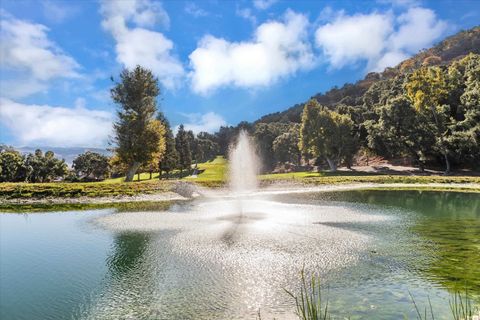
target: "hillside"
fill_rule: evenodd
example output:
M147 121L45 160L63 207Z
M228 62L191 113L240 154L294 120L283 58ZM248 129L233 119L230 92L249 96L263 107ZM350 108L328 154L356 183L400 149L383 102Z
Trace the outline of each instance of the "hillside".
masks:
M475 53L480 54L480 26L468 30L462 31L445 39L430 49L423 50L414 56L400 63L396 66L392 68L386 68L382 73L372 72L367 74L364 79L358 81L354 84L347 83L340 88L335 87L323 94L319 93L313 96L319 103L326 106L333 107L339 104L344 104L354 106L363 104L363 96L373 83L384 79L388 79L400 74L410 72L422 66L427 66L448 64L453 61L460 59L469 53ZM300 122L300 119L304 104L300 103L295 105L284 111L268 114L260 118L255 123L261 122L265 123L276 122Z

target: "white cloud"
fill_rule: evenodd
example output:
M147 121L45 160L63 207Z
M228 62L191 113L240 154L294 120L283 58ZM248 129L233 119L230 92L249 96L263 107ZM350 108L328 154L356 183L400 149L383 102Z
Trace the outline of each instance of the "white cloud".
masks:
M41 3L43 8L43 14L48 21L55 23L61 23L78 13L80 11L79 7L71 5L70 3L58 1L47 0L43 0Z
M168 15L159 2L154 2L150 0L125 0L119 1L103 0L101 3L101 11L107 20L103 22L109 25L110 21L122 22L124 23L113 27L125 27L126 21L131 21L140 27L152 27L158 24L162 24L163 26L168 28L170 24L169 16Z
M267 9L277 2L279 0L253 0L253 3L254 7L260 10L264 10Z
M77 98L76 108L55 107L47 105L30 105L18 103L9 99L4 98L0 98L0 121L10 132L15 138L17 143L21 145L47 145L55 147L105 147L109 136L112 132L112 121L113 117L111 113L103 111L86 109L84 106L85 101Z
M340 68L361 61L368 61L367 71L380 71L387 67L394 66L409 56L416 53L421 49L431 46L435 40L441 37L447 27L447 23L437 18L433 10L417 7L410 7L407 11L395 18L391 12L385 13L358 14L350 16L340 13L328 23L318 27L315 33L316 46L322 49L324 57L333 68Z
M13 91L5 90L1 95L12 97L23 97L41 91L45 91L48 86L48 81L57 78L78 78L79 75L77 71L80 67L76 61L71 57L63 52L57 45L48 38L47 34L49 30L46 26L17 19L2 10L0 25L0 68L9 74L8 78L2 76L2 87L12 87Z
M222 126L226 126L227 124L223 117L217 113L211 112L206 113L202 115L203 114L192 113L194 114L182 114L187 117L189 122L184 124L185 130L192 130L196 135L200 132L207 132L212 133L218 130ZM176 132L178 129L177 125Z
M200 17L204 17L209 15L209 13L203 9L197 6L195 3L191 2L187 2L184 9L187 14L192 15L192 16L197 18Z
M370 68L373 71L383 71L385 68L395 66L402 61L408 58L410 56L402 52L397 52L393 51L391 52L387 52L380 56Z
M411 7L415 6L420 5L421 0L377 0L378 3L401 7Z
M236 11L236 15L249 21L253 24L251 25L255 25L257 24L257 20L255 16L250 8L246 8L240 9L242 8L237 8Z
M407 12L400 15L397 20L400 25L398 31L392 34L390 38L391 44L395 50L404 50L408 52L415 52L431 45L432 41L439 38L447 28L447 23L441 20L438 20L435 14L432 10L424 8L410 8Z
M48 90L48 83L34 79L30 77L21 77L13 79L0 79L1 97L17 98L21 98L29 96L36 93L46 93Z
M379 54L384 48L386 37L392 32L392 25L390 16L376 13L368 15L360 14L352 16L339 15L332 23L328 23L320 27L316 30L315 37L317 46L321 48L332 66L338 68L355 62L360 59L372 59L377 58Z
M101 11L104 17L101 25L112 34L116 42L117 61L122 64L127 68L133 68L138 65L151 69L156 75L164 86L171 88L175 87L184 74L184 70L182 65L178 59L172 54L173 46L173 42L164 36L162 33L146 29L145 27L152 27L159 23L167 27L169 26L169 18L167 13L163 9L159 3L148 0L137 0L111 1L103 0L101 7ZM128 21L133 23L137 26L133 28L128 27Z
M256 29L253 39L248 42L232 42L209 35L203 37L194 51L190 55L190 64L193 70L190 74L193 90L198 93L205 94L222 86L235 86L248 88L260 86L266 86L282 78L293 74L298 71L312 68L315 63L314 55L307 34L308 21L305 16L288 10L282 21L270 21L261 25Z

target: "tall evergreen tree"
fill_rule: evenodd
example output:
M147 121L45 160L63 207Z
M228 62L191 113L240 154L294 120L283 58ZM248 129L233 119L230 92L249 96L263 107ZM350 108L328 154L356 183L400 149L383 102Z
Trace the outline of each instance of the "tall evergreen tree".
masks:
M126 177L126 181L132 181L136 172L141 166L152 161L156 158L160 158L164 151L165 147L165 129L160 121L155 118L157 110L157 104L156 100L160 92L158 81L150 70L138 66L131 71L126 69L120 74L121 81L117 83L111 91L111 95L113 100L119 107L117 114L119 119L114 123L115 136L114 141L116 145L115 150L118 157L128 168Z
M192 157L191 150L189 140L189 135L185 129L182 123L179 127L177 134L175 138L176 149L178 153L179 159L179 168L182 170L188 169L187 170L191 169Z
M159 112L157 119L162 122L165 128L165 153L161 159L159 163L159 171L160 169L159 179L163 178L162 177L162 171L165 171L168 178L169 173L175 169L179 166L179 156L175 144L175 139L169 123L163 113Z

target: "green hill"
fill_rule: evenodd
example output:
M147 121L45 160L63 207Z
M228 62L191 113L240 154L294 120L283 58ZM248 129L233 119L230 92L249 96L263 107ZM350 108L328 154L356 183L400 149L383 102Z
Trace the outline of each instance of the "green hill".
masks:
M401 74L410 72L422 66L441 65L450 64L452 61L460 59L470 53L475 53L480 54L480 25L471 29L460 32L445 39L433 47L419 52L419 53L391 68L386 68L382 73L373 72L369 73L362 79L353 84L348 83L340 88L335 87L324 93L319 93L311 97L317 100L321 104L332 108L340 104L354 106L363 104L363 96L372 84L382 80L389 79ZM268 114L260 118L256 122L268 123L273 122L300 122L301 114L303 110L304 103L299 103L284 111Z

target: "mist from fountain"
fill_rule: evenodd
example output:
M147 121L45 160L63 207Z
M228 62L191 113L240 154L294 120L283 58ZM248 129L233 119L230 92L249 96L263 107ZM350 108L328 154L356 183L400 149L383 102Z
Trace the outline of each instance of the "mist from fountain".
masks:
M235 144L231 146L229 154L229 186L232 193L239 195L251 193L255 191L258 185L257 179L257 175L259 171L259 161L257 156L251 139L243 129L239 134L239 135Z

